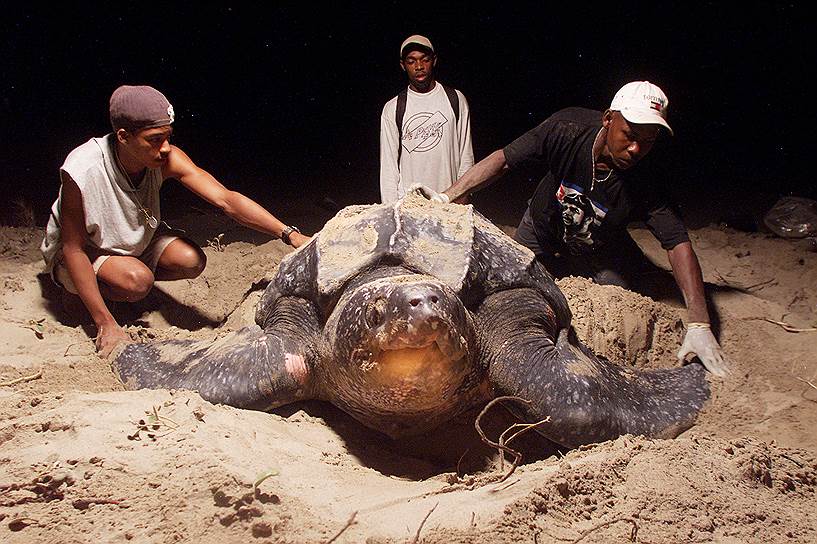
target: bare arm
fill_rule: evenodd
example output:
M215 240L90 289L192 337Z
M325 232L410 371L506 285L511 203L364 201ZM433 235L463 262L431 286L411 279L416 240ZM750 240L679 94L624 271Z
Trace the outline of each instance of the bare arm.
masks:
M98 282L91 263L84 249L86 240L85 220L82 196L78 186L67 174L63 174L62 194L60 207L62 248L65 265L83 303L89 312L98 330L96 347L104 357L121 341L130 340L109 311L100 292Z
M256 202L240 193L228 189L206 171L200 168L179 148L172 146L167 163L163 168L163 174L167 177L172 177L177 179L187 188L208 202L221 209L224 213L237 222L252 229L269 234L278 238L287 226ZM297 248L309 241L310 237L294 232L289 235L293 246Z
M690 242L683 242L668 250L668 256L676 282L682 292L688 312L688 322L709 323L710 319L706 305L702 274L699 262Z
M500 149L492 153L469 169L449 188L445 192L451 201L455 201L468 194L484 187L492 182L507 169L507 163L505 158L504 151Z
M693 356L697 356L708 370L718 377L726 377L730 372L731 363L725 356L721 347L712 332L709 324L710 320L706 305L701 268L690 242L684 242L667 251L676 281L683 294L688 312L687 331L678 354L679 361L689 360Z

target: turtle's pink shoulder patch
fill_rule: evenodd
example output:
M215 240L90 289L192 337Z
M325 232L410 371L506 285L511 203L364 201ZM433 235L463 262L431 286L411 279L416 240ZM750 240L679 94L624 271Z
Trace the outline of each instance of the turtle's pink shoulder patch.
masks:
M304 384L307 380L308 369L303 356L293 353L285 353L285 368L287 372L293 376L296 380L302 384Z

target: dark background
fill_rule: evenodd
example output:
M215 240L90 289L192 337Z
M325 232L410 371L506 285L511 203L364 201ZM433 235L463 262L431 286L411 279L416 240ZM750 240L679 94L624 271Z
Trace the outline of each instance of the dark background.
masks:
M555 8L547 3L513 3L491 8L395 2L361 5L281 4L272 8L210 7L193 4L119 4L114 8L27 7L6 12L0 25L0 110L2 145L0 152L0 222L10 222L16 201L28 203L42 226L59 187L58 168L69 151L89 139L109 132L107 106L110 93L120 84L151 84L164 92L176 109L174 143L225 184L254 198L285 219L292 202L321 202L325 197L341 204L378 201L379 114L383 106L407 81L398 66L398 46L407 35L418 32L430 38L439 52L438 79L462 90L471 104L473 145L477 161L564 106L584 106L604 110L618 87L631 80L647 79L660 85L670 98L670 122L677 136L660 141L651 159L660 161L666 178L655 181L670 186L686 213L708 209L706 220L745 223L742 212L773 204L778 195L817 196L809 175L814 107L814 24L804 5L699 3L674 7L659 2L626 7L607 2ZM482 192L476 200L505 208L510 216L520 216L537 178L535 171L518 171ZM188 201L185 192L169 182L163 208L166 215Z

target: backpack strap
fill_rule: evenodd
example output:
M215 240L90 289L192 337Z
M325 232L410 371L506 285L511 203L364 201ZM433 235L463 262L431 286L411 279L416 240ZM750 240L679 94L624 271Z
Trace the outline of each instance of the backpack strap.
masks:
M397 162L398 172L400 169L400 162L403 147L402 142L403 121L406 109L408 92L408 88L406 87L398 94L395 115L395 120L398 132L398 147ZM458 126L459 120L459 99L455 89L440 83L446 94L455 116L455 121Z
M398 145L397 164L398 172L400 169L400 161L403 147L402 142L403 118L404 118L407 102L408 88L406 87L398 94L395 115L395 120L398 132Z
M447 96L455 116L455 120L458 125L459 122L459 100L458 95L455 89L442 84L441 84Z

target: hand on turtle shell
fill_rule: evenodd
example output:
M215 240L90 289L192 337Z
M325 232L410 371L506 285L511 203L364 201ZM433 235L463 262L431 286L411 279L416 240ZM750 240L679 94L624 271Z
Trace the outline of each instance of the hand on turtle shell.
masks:
M304 235L298 232L292 232L289 236L291 241L291 245L296 249L306 244L311 240L311 236Z
M101 357L106 358L110 356L118 346L133 342L131 338L118 324L114 323L111 325L103 325L99 328L95 343L97 351Z
M429 200L436 202L445 203L449 203L450 201L449 197L444 193L439 193L427 186L418 183L414 183L409 189L409 192L419 192L423 196Z
M724 378L730 373L730 364L724 356L722 349L712 333L708 323L690 323L677 357L682 362L696 356L700 359L706 369L716 376Z

